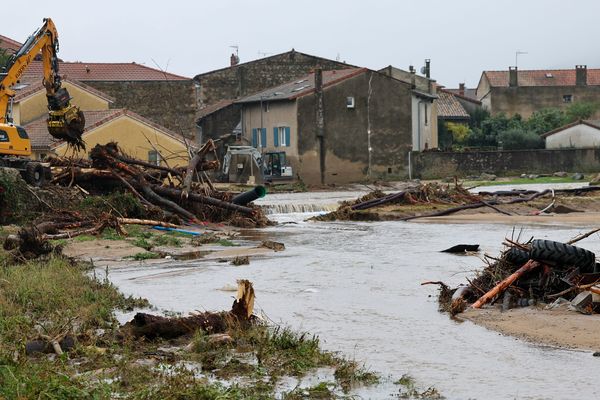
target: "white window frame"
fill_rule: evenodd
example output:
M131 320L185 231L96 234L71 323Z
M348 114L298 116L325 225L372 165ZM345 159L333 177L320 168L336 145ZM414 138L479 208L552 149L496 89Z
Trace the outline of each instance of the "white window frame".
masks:
M279 126L278 128L279 142L279 146L286 146L289 144L287 143L286 142L286 135L285 133L287 126Z

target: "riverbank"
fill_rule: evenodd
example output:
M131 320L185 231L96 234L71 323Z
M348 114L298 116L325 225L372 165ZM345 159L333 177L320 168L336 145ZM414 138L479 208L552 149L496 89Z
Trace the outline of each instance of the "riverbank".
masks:
M561 348L590 351L600 351L600 315L585 315L562 308L551 310L547 310L535 307L525 307L502 311L497 308L469 309L457 316L457 318L470 321L485 328L535 344L544 345Z

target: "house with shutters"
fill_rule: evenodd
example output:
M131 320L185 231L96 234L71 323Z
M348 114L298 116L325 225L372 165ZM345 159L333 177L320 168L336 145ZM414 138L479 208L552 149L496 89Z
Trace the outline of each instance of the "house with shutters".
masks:
M530 117L533 112L546 108L556 108L563 109L576 102L600 102L600 69L588 69L586 65L578 65L573 69L549 70L520 70L516 67L510 67L508 71L483 71L476 91L477 99L493 114L503 113L509 116L519 114L524 118ZM600 114L593 117L600 118Z
M408 153L414 149L413 134L413 86L383 73L363 68L322 71L322 89L315 87L315 76L320 70L238 100L234 103L241 106L241 143L254 146L265 156L275 153L281 155L280 163L292 167L293 175L308 184L322 184L355 182L369 178L399 177L407 175ZM317 107L318 97L322 97L322 137L317 127ZM435 148L437 138L423 136L422 143Z

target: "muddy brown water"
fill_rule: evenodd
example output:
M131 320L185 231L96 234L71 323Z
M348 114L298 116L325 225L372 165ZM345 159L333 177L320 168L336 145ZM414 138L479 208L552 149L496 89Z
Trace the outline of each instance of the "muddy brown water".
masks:
M182 312L229 309L235 293L222 290L234 287L237 279L249 279L254 283L257 294L257 305L271 320L319 335L325 348L340 351L348 357L357 359L384 377L382 385L357 390L353 393L360 398L386 399L399 391L393 382L405 373L413 376L420 387L435 386L447 399L552 399L599 398L600 392L596 383L600 360L585 352L544 347L501 335L468 322L457 322L438 312L435 287L419 285L424 280L441 280L454 285L465 281L483 263L475 257L450 255L439 251L458 243L479 243L484 252L494 255L500 250L503 237L511 235L512 227L505 225L410 223L401 222L343 223L303 222L311 213L272 214L277 221L290 223L257 232L243 232L248 239L268 237L285 243L286 250L268 257L252 257L249 265L236 267L213 260L173 261L159 265L143 266L138 263L109 271L109 278L126 293L145 297L160 309ZM586 231L586 227L544 226L526 226L523 235L564 241ZM581 246L600 253L598 235L581 242Z

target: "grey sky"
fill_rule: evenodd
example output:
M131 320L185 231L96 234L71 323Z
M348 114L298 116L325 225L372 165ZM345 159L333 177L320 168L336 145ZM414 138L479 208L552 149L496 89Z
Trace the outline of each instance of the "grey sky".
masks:
M42 23L42 17L50 16L58 26L61 42L60 58L71 61L104 62L137 62L191 77L199 73L228 66L233 45L238 45L241 62L262 57L259 52L274 54L294 48L302 52L345 61L351 64L378 69L390 64L405 69L411 64L420 67L426 57L432 59L432 76L441 84L454 88L464 81L471 87L476 85L483 69L506 69L515 62L515 50L529 52L519 57L519 69L573 68L575 64L586 64L590 67L600 67L600 54L596 51L600 30L597 20L600 10L600 2L592 0L460 0L400 1L307 0L295 1L260 0L148 1L104 0L96 2L32 0L10 9L0 33L22 42Z

